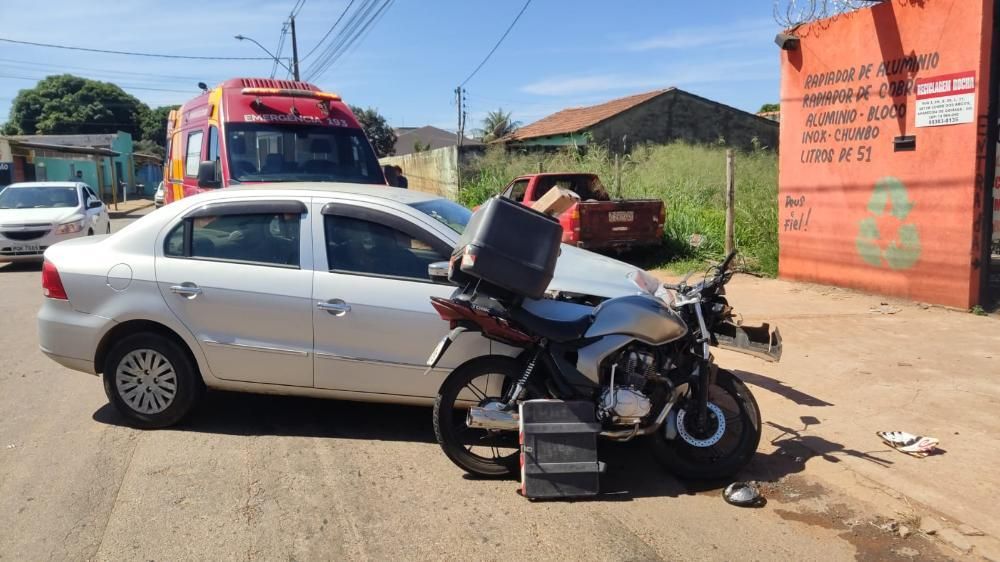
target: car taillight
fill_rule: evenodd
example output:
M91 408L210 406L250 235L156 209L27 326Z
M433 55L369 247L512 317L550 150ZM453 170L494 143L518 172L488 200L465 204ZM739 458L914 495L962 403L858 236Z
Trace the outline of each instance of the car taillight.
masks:
M574 206L561 214L559 218L560 223L563 228L563 242L575 242L579 240L580 226L580 213L578 204Z
M57 269L51 262L46 260L43 265L42 272L42 284L44 297L63 300L69 300Z

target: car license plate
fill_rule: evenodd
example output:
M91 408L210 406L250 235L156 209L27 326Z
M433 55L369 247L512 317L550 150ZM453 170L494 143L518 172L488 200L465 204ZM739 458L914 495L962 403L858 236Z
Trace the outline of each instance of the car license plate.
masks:
M15 253L23 253L28 254L32 253L36 254L40 252L40 246L37 244L31 244L25 245L14 246L13 249Z
M609 222L632 222L634 219L634 211L612 211L608 213L608 218Z

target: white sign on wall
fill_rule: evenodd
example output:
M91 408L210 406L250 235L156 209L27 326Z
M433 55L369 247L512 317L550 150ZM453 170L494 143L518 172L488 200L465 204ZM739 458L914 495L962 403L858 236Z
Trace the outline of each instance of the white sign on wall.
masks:
M916 127L928 127L972 123L975 119L975 101L976 79L974 71L965 72L917 79L916 88L915 123Z

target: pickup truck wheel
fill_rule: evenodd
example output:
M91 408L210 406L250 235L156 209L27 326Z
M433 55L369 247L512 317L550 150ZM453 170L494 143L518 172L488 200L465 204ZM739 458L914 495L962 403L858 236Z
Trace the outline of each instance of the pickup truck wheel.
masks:
M177 343L160 335L151 333L140 333L125 338L114 346L105 360L103 380L105 391L111 404L135 427L146 429L167 427L176 424L192 410L203 394L204 384L188 356Z

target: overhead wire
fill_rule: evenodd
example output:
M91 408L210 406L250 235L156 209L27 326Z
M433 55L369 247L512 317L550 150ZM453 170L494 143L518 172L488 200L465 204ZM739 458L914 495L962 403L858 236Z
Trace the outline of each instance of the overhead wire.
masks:
M482 61L459 86L461 88L472 79L491 57L511 31L530 4L532 0L527 0L506 30L486 56Z
M334 23L327 31L317 44L304 56L300 58L300 62L303 61L315 52L323 43L341 21L345 16L353 5L356 0L351 0Z
M381 0L381 5L377 1L369 5L367 10L355 21L353 26L346 29L341 40L330 48L318 67L311 73L310 80L315 80L324 74L338 60L356 45L360 44L362 39L381 18L394 0Z
M317 77L317 78L323 74L339 60L343 56L349 52L355 47L363 43L368 34L380 20L395 0L386 0L385 2L375 15L362 28L356 35L354 40L350 42L332 57L326 68Z
M270 78L274 78L277 71L282 50L284 46L285 40L288 30L287 20L282 26L277 47L270 74Z
M190 93L194 90L186 90L172 89L148 87L137 86L115 83L115 85L124 90L129 89L167 92L182 93ZM16 76L0 74L0 78L14 79L18 80L33 81L37 82L45 78L37 78L21 76Z
M325 46L318 59L309 68L309 73L310 79L325 70L326 66L330 59L336 52L352 35L357 28L367 19L379 0L363 0L363 4L358 7L350 16L341 29L340 33Z
M240 60L247 61L272 60L271 57L232 57L175 55L159 53L149 53L101 49L27 41L17 40L0 37L0 42L40 47L68 50L109 54L158 58L193 60L204 60L227 61Z

